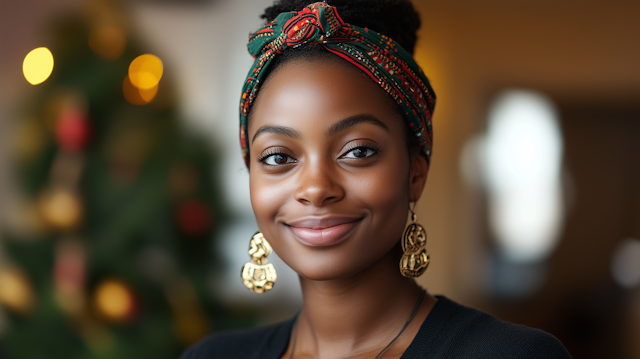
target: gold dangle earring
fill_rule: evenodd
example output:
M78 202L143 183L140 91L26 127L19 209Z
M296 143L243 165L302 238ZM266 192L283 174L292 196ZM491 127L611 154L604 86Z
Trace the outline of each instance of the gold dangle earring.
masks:
M426 249L426 244L427 238L425 228L416 222L417 216L414 211L410 208L412 223L408 225L404 232L401 243L402 245L403 255L400 261L400 271L403 276L409 278L418 277L426 271L429 263L429 255ZM415 201L414 203L414 210L415 208Z
M268 255L272 252L272 248L261 232L257 231L251 239L248 253L251 257L251 262L246 262L242 269L241 275L244 285L250 290L256 293L263 293L272 289L277 277L275 269L271 263L266 264Z

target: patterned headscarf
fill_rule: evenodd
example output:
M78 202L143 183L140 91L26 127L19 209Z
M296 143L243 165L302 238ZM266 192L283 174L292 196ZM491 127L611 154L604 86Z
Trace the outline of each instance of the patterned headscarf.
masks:
M256 97L266 72L272 60L286 49L312 43L320 44L328 51L348 61L364 72L384 89L399 106L411 131L417 138L429 162L430 160L433 138L431 120L435 105L436 97L426 77L411 55L392 39L369 29L347 24L340 17L335 8L325 3L319 2L310 5L298 12L285 12L250 36L248 46L249 53L254 56L255 61L247 76L240 102L240 137L245 163L249 167L248 135L247 122L250 109Z

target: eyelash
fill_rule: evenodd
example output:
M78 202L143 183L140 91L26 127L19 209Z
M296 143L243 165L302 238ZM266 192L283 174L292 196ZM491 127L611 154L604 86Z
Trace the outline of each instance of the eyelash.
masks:
M363 158L366 158L377 155L380 149L380 146L376 144L372 143L354 143L356 144L350 146L340 157L343 158L348 154L354 150L356 149L360 149L371 150L373 153L370 155Z
M339 157L344 159L346 155L350 153L354 150L359 149L371 150L373 153L370 155L363 158L366 158L377 155L380 149L379 145L372 143L357 143L350 146L344 153L344 154ZM283 166L281 165L275 165L267 164L265 161L269 158L275 155L279 155L286 156L293 159L293 156L287 153L280 148L270 148L256 160L266 166Z
M265 163L266 160L271 157L275 155L280 155L288 157L293 159L293 156L287 153L280 148L275 147L277 148L271 148L266 151L268 152L266 152L256 159L260 163L261 163L266 166L282 166L280 165L272 165Z

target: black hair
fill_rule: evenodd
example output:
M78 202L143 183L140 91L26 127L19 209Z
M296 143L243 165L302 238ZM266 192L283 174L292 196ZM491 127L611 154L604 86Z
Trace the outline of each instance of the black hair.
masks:
M410 0L330 0L326 3L337 8L338 13L345 23L373 30L389 37L398 43L404 49L413 56L417 39L417 31L421 24L419 15ZM317 44L309 44L309 45L286 49L283 54L274 58L266 71L263 83L263 87L270 74L285 63L295 59L318 60L340 59ZM280 14L284 12L299 11L315 1L313 0L277 0L273 5L267 8L261 16L267 23L272 21ZM407 123L403 121L405 129L407 147L410 155L419 152L421 147L417 138L410 129ZM401 119L402 113L389 96L390 102Z

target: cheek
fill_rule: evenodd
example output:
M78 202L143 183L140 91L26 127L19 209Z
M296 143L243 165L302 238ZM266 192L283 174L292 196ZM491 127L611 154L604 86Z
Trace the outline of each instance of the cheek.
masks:
M409 165L407 160L393 161L370 172L353 179L349 186L354 196L362 203L371 209L373 225L373 229L379 234L385 233L392 242L400 237L399 233L405 225L409 206L408 194L409 190ZM400 155L394 155L394 158L404 158Z
M399 205L407 202L408 189L409 187L408 182L409 168L408 161L397 160L393 161L389 161L383 166L379 166L370 174L366 176L361 176L359 180L362 193L367 194L372 204L379 208L386 205ZM395 154L389 158L402 158L399 154Z
M257 222L261 229L266 230L265 226L269 223L271 219L275 217L279 210L290 196L289 190L292 186L283 185L283 182L267 178L254 171L250 175L250 194L251 202Z

